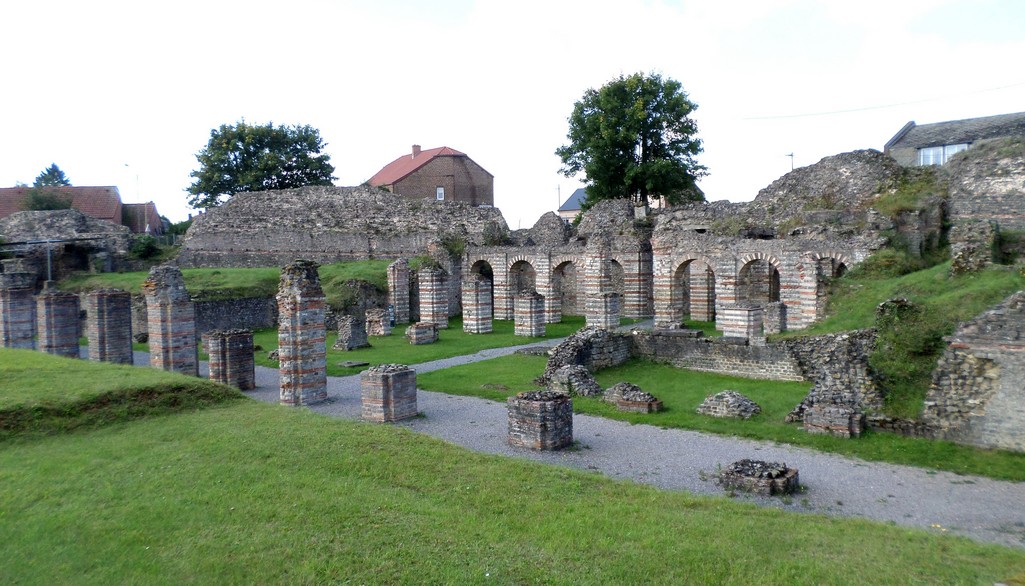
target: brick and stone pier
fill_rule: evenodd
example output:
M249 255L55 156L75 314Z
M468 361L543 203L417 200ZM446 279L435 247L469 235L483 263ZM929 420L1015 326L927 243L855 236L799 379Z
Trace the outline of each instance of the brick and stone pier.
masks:
M417 415L416 371L405 365L397 364L384 364L369 368L361 374L361 415L364 420L378 422L400 421Z
M393 311L396 324L410 322L410 301L409 278L409 268L407 259L401 258L387 266L388 299Z
M196 322L194 305L186 289L183 276L179 268L172 265L161 265L151 269L141 288L146 301L150 365L155 368L198 377L198 350L196 342Z
M36 274L28 272L2 272L0 276L0 347L23 349L34 349L35 315L36 304L33 297Z
M80 301L77 295L57 290L53 281L46 281L43 290L36 298L36 305L38 340L38 349L46 353L74 358L80 357L79 335L80 323Z
M370 346L364 321L348 314L338 318L338 328L336 341L331 349L338 350L348 351L361 348L366 348Z
M405 335L412 345L416 345L429 344L437 342L439 338L437 325L432 322L418 322L407 327L405 331Z
M444 271L440 269L425 268L418 271L419 289L419 299L420 321L435 323L439 329L448 329L448 293Z
M132 342L132 319L131 296L127 291L116 289L101 289L87 294L86 300L88 351L90 360L126 364L133 364Z
M233 386L241 390L250 390L256 388L253 333L249 330L215 330L205 334L204 338L208 343L209 363L209 376L210 380Z
M282 268L277 300L279 315L278 349L280 382L280 404L296 406L304 405L327 399L326 359L326 329L325 316L326 300L319 279L317 262L298 260Z
M508 441L510 445L538 450L558 450L572 445L572 418L573 414L572 401L568 394L550 391L530 391L520 393L508 399Z
M620 313L621 297L617 292L605 291L607 292L592 294L588 295L586 301L586 325L612 330L616 328L620 325Z
M721 326L724 337L731 337L751 339L764 339L762 331L763 327L763 310L761 306L729 305L724 308L717 324Z
M492 285L491 280L479 274L474 273L467 278L464 284L462 294L463 320L463 331L472 334L484 334L493 332L493 308Z
M522 291L515 297L514 332L515 336L534 337L543 337L546 332L544 305L544 296L534 291Z

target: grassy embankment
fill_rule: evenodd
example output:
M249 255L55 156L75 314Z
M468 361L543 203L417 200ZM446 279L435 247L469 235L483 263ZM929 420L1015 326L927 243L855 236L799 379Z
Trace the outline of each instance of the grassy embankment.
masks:
M0 582L9 583L509 583L601 584L658 582L677 583L850 584L852 573L864 584L1023 582L1025 552L941 534L858 520L788 513L710 497L696 497L608 479L600 475L476 453L394 427L328 418L305 411L241 400L184 413L117 422L101 428L41 437L23 435L0 442ZM15 372L19 389L5 405L34 390L38 400L60 404L77 400L66 385L54 385L70 361L38 354L31 370L13 368L31 352L0 350L0 372L5 398ZM111 373L111 387L89 382L90 394L125 389ZM97 371L120 372L118 367L96 363ZM139 397L150 383L141 383L132 394Z

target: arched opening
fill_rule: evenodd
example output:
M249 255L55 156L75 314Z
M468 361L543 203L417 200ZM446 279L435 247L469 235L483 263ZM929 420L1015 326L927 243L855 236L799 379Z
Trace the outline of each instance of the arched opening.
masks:
M579 286L577 266L571 260L561 263L554 268L552 275L552 291L558 300L562 315L584 315L584 308L579 297Z
M522 260L516 262L510 267L509 274L509 289L512 296L518 295L521 291L536 291L536 272L533 266L527 261Z
M780 301L780 275L775 266L765 259L756 259L747 263L741 270L738 276L737 287L737 303L744 304L762 305Z
M617 293L622 298L625 293L625 272L623 266L617 261L613 259L609 261L609 275L611 291Z
M826 256L815 260L816 292L816 304L815 311L816 319L825 318L830 286L832 281L844 275L847 271L847 266L839 259L830 256Z
M489 284L490 296L488 302L488 306L492 308L492 318L494 315L494 272L490 263L484 260L477 260L470 268L470 273L477 275L487 280Z

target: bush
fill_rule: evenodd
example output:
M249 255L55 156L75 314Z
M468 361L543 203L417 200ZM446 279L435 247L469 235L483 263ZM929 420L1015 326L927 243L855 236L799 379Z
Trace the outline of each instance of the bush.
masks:
M130 256L136 259L145 260L150 260L160 255L161 251L156 239L151 236L146 235L136 239L133 243L130 250Z
M41 187L37 187L29 190L23 201L22 206L23 210L30 211L42 211L70 209L72 203L70 198L61 194L54 190Z

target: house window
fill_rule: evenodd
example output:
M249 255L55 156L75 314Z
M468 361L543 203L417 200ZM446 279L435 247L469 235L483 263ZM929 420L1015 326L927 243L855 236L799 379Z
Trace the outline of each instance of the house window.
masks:
M440 186L436 188L436 199L439 201L443 201L445 198L445 188Z
M960 144L946 145L932 147L922 148L918 150L918 164L923 166L928 165L941 165L947 162L951 156L967 149L969 145L965 143Z

